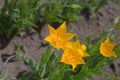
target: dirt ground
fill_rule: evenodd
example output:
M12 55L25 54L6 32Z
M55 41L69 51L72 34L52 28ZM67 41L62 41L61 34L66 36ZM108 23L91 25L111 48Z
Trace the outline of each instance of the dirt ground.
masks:
M91 14L89 15L89 19L87 18L86 20L84 13L80 14L80 19L79 21L69 22L67 26L70 29L72 25L74 27L79 38L81 42L81 43L85 43L85 39L88 34L91 36L92 40L94 40L98 38L101 33L105 30L109 29L111 25L113 20L117 17L120 16L120 3L114 3L110 1L108 1L100 10L97 14ZM7 41L4 37L0 37L0 67L4 62L2 60L2 55L5 54L13 54L14 46L15 44L24 45L26 50L26 55L30 57L38 63L39 63L40 57L41 54L46 50L47 44L43 39L50 33L48 33L48 29L47 27L48 23L47 23L42 27L41 25L40 28L34 33L30 33L32 32L27 31L22 34L22 36L15 36L9 41ZM27 71L31 69L26 65L24 63L22 60L17 60L19 61L11 62L7 63L6 67L3 72L9 71L9 75L10 79L11 80L11 77L18 77L18 74L21 72ZM113 63L113 65L111 66L106 66L101 69L103 71L105 71L109 73L114 74L117 76L120 76L120 59L116 59ZM114 41L119 44L120 44L120 39L119 34L120 36L120 30L119 30L115 32L115 37ZM103 77L93 76L93 80L110 80L107 78ZM4 76L4 73L3 74Z

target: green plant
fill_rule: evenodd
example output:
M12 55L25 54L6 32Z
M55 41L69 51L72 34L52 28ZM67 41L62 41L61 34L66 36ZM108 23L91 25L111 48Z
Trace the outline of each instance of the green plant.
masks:
M44 12L43 10L43 14L40 15L44 18L41 19L46 22L46 21L49 22L63 22L65 20L72 21L78 18L80 13L85 9L89 10L85 12L97 12L102 5L107 1L105 0L98 0L100 1L96 0L90 0L87 2L84 1L86 0L59 0L55 2L53 2L50 0L46 1L48 2L43 3L41 8L43 8ZM90 14L88 13L83 13L86 14Z
M13 55L9 57L8 58L5 62L5 63L1 65L0 70L0 80L8 80L9 71L8 73L8 71L4 73L3 72L4 68L5 70L6 65L10 59L14 58L16 56Z
M37 27L36 26L35 24L38 19L38 13L40 4L39 0L4 0L4 4L1 11L0 16L0 35L7 36L5 37L9 38L15 34L18 33L16 34L21 34L26 28L31 30L34 31L33 27Z
M12 37L15 34L20 34L26 29L28 29L32 31L35 31L33 27L39 27L35 24L38 22L40 23L38 24L49 22L55 22L60 23L64 21L64 20L73 21L77 19L79 19L79 14L83 12L85 12L82 14L89 15L91 14L89 13L94 13L98 11L100 8L107 0L87 0L89 1L81 0L58 0L53 2L52 0L47 0L46 2L42 2L42 0L4 0L4 4L0 13L0 35L5 36L8 38ZM115 0L111 0L113 1Z
M95 75L103 76L107 77L106 76L111 80L119 80L120 78L115 76L115 75L110 74L103 72L99 70L102 66L106 65L110 65L115 58L113 57L115 57L119 58L120 56L119 51L120 53L120 45L116 45L116 48L115 45L116 44L110 43L108 38L106 40L106 37L108 37L111 39L113 34L115 30L116 29L111 29L107 31L104 31L95 42L92 42L88 36L86 39L86 53L84 50L85 50L85 45L81 45L80 43L80 46L76 45L73 46L76 47L74 48L76 51L78 46L83 48L77 50L83 50L84 51L80 51L80 54L84 54L89 53L89 56L83 58L85 60L86 64L77 64L74 68L74 65L71 66L69 62L70 60L71 63L73 60L74 63L74 58L77 62L77 59L82 57L78 56L78 58L77 58L73 57L73 59L72 56L70 57L69 56L71 53L72 55L72 50L70 53L69 51L69 55L67 55L65 55L69 57L64 57L65 58L71 58L71 59L67 60L67 59L64 60L67 61L68 61L68 65L67 63L65 64L63 60L61 63L61 55L63 55L67 54L63 51L65 50L63 47L63 50L54 48L52 46L60 42L53 43L49 42L53 45L51 46L49 45L47 49L43 55L41 56L40 63L38 64L33 60L28 57L24 54L19 54L20 51L24 51L22 52L25 53L23 46L15 46L15 53L17 57L22 59L24 61L30 66L31 70L32 71L27 72L21 77L17 80L27 80L35 78L33 79L37 80L73 80L92 80L92 76ZM105 49L108 49L104 47L106 46L109 45L108 47L110 47L108 51L112 51L113 54L107 54L108 57L103 56L104 52L106 53ZM50 32L51 36L54 34L54 29L52 28L50 29L51 33ZM75 43L76 44L76 41L74 40L78 40L77 36L75 36L73 40L74 41L73 44ZM101 44L103 45L102 48L103 53L101 56L101 48L100 50ZM65 47L67 47L71 48L72 46L69 46L69 45ZM64 31L62 26L61 30L63 30ZM61 28L57 29L59 31L60 29ZM64 52L64 53L61 54L61 52ZM60 35L58 38L60 39ZM53 40L54 42L54 39L51 37ZM57 40L57 36L56 38L55 40ZM111 49L115 48L114 49L114 50ZM66 25L61 25L64 26ZM54 46L55 47L58 45ZM45 40L47 40L46 38ZM106 42L107 40L107 44ZM114 53L115 51L115 55ZM50 38L49 39L50 41ZM82 56L84 55L81 55ZM112 76L109 76L110 75Z

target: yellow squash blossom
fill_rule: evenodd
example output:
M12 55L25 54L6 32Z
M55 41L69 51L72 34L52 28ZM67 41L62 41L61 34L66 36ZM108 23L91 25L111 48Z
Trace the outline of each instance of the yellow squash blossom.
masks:
M48 35L44 40L49 41L47 42L51 42L49 43L54 47L58 49L61 48L63 48L68 41L73 37L76 35L72 33L67 33L66 30L66 23L64 22L61 26L60 24L60 27L56 28L58 29L54 29L52 26L48 26L50 34L49 33L49 37Z
M101 43L100 48L100 53L105 57L111 57L112 56L117 57L115 52L113 50L115 46L115 44L114 43L110 43L110 39L108 38L103 42Z
M64 50L64 52L61 59L61 63L62 61L63 63L72 65L73 69L75 69L75 67L79 64L85 64L84 60L81 58L88 56L89 56L87 52L85 52L86 48L86 46L84 45L80 45L80 43L78 39L76 42L70 43L69 44Z

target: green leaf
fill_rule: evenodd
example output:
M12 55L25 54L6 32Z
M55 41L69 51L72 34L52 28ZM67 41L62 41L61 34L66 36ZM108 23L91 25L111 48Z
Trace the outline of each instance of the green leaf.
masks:
M19 78L16 80L28 80L33 77L36 73L33 71L29 71L31 72L27 72L25 73Z
M33 71L38 71L39 66L36 64L36 62L25 55L24 55L17 53L16 52L16 56L20 58L28 64Z
M49 61L50 54L51 46L48 46L47 50L45 52L42 56L40 61L42 61L40 63L40 67L45 64Z
M116 51L117 58L120 58L120 45L116 45L116 47L114 49L115 53Z
M117 26L118 29L120 29L120 22Z
M94 11L94 12L98 12L98 11L102 5L107 1L105 0L100 0L96 3L96 7Z

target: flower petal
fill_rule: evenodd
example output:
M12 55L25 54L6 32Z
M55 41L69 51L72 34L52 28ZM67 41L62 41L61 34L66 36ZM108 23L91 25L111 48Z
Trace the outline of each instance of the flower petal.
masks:
M48 25L49 30L50 34L51 36L51 34L55 34L56 32L54 28L52 26Z
M59 32L66 33L66 22L65 22L56 29L58 33Z
M67 34L62 37L66 40L69 40L75 36L77 34L71 33L65 33Z
M47 36L44 40L49 42L53 41L51 39L51 36Z
M106 38L106 40L100 44L100 52L103 56L107 57L111 57L112 56L117 57L115 51L114 53L113 49L115 46L115 44L114 43L110 43L110 39L108 38Z

